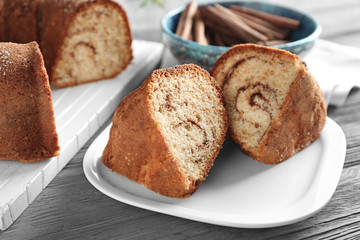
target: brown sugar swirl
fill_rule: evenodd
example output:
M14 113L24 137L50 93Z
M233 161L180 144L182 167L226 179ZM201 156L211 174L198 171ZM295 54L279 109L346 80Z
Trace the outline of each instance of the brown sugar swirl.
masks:
M191 138L191 140L195 140L195 145L194 143L192 148L205 147L208 142L207 135L207 134L204 128L199 125L199 124L192 120L188 119L188 120L180 122L176 125L175 124L175 128L179 128L179 134L183 134L185 138ZM193 132L193 136L190 135L191 132Z
M249 56L251 57L244 58L239 60L229 68L225 75L225 77L223 81L218 81L218 82L221 86L222 87L226 84L229 78L231 78L233 73L236 68L237 68L242 64L248 60L254 58L254 56Z
M276 89L270 88L268 84L257 83L247 87L243 87L238 89L237 94L234 100L236 109L241 115L244 111L244 104L255 108L259 109L268 113L272 120L274 114L274 110L271 104L273 101L277 102L277 93Z
M223 89L226 100L226 106L227 110L230 114L230 123L236 123L240 128L234 128L230 125L230 132L234 132L234 135L241 135L252 136L253 140L246 144L254 144L262 139L265 134L266 129L268 128L278 105L278 96L277 91L271 84L263 82L263 71L260 69L249 70L249 66L259 62L263 65L269 63L252 55L240 59L231 65L233 66L228 70L223 82ZM275 72L271 69L266 69L266 74L270 75Z
M278 106L277 99L277 91L266 84L258 83L252 84L254 85L239 88L233 100L235 109L237 113L236 116L242 120L246 125L251 125L254 130L259 134L259 141L263 138L265 132L264 129L264 125L260 123L264 118L268 123L273 119L275 112L273 105L274 103ZM255 114L255 118L251 115L249 115L249 109ZM267 127L269 125L265 125Z

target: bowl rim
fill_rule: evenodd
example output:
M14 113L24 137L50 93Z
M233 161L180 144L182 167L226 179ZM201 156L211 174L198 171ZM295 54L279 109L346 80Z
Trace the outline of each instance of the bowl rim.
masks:
M315 25L315 30L310 34L306 37L295 41L292 41L288 43L270 46L274 48L290 48L310 42L316 40L320 35L322 31L322 27L319 21L313 16L303 11L286 5L268 2L258 1L252 1L250 2L245 0L235 1L222 1L220 2L216 1L212 1L198 4L198 6L202 6L218 4L230 4L247 3L262 4L274 7L278 7L292 11L298 13L307 17L313 21ZM171 17L182 12L185 8L187 4L184 4L180 6L169 11L162 17L161 22L161 28L163 32L170 36L174 39L183 43L183 44L196 46L200 51L209 51L209 49L215 52L220 51L227 50L232 47L219 46L213 45L203 45L191 40L186 40L180 37L170 30L167 26L167 20Z

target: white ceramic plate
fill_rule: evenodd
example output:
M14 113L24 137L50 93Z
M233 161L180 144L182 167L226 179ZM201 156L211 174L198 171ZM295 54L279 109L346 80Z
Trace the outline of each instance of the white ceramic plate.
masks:
M186 199L175 199L162 196L147 189L143 186L129 180L125 177L110 170L102 164L101 158L103 150L108 140L110 125L105 129L91 145L85 155L83 165L85 174L89 181L100 191L112 198L130 205L158 212L208 223L235 227L256 228L280 226L296 222L311 216L325 206L332 196L340 178L344 162L346 150L346 140L342 130L333 120L328 117L325 126L319 139L305 149L283 163L276 165L266 165L251 159L242 153L235 143L231 140L227 140L207 178L193 195Z

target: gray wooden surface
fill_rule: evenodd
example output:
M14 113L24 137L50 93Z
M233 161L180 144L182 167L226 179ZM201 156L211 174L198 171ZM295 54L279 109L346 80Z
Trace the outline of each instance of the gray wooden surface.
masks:
M344 106L340 108L329 107L328 115L338 123L346 134L347 146L346 160L339 185L330 202L318 213L312 217L297 223L282 227L263 229L242 229L218 226L184 219L157 213L130 206L107 197L95 189L87 180L83 172L82 163L84 154L91 143L102 130L100 129L27 209L11 227L5 231L0 233L0 239L171 239L360 239L360 90L353 90ZM360 1L354 0L340 1L336 0L326 1L293 1L275 1L285 3L309 12L318 18L324 27L323 38L347 45L360 47ZM142 16L130 13L129 16L136 38L160 41L160 32L156 16L153 23L148 22L149 28L140 27ZM165 0L165 8L157 11L164 11L180 4ZM122 1L127 9L134 7L134 0ZM103 127L110 123L109 119ZM148 6L149 10L156 7Z

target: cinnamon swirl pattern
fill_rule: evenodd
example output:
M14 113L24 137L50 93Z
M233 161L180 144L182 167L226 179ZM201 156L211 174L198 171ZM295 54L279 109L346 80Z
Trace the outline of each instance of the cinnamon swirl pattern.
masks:
M259 161L272 164L284 161L319 137L321 131L325 123L326 111L322 92L304 64L300 58L288 52L250 44L245 44L233 47L218 59L211 71L211 75L215 78L222 88L226 101L226 108L228 112L230 121L230 133L232 137L248 155Z
M201 182L205 180L212 165L219 152L225 137L228 125L227 114L225 109L221 92L214 79L204 70L194 65L184 65L173 68L154 71L140 87L121 102L115 113L109 141L103 153L103 163L113 170L128 177L128 178L144 185L148 188L165 196L181 198L190 196L199 186Z

